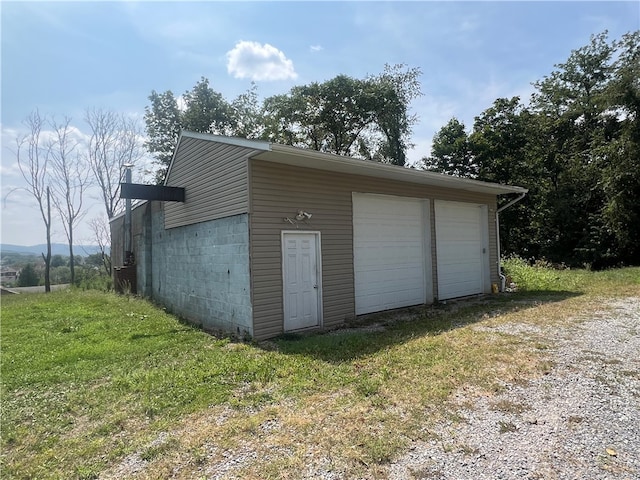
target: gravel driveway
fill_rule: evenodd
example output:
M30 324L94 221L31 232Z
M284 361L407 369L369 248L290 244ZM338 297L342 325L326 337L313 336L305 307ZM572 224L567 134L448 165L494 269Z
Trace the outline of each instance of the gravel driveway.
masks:
M640 479L640 297L609 301L602 311L569 327L541 328L519 324L504 325L488 330L497 334L525 335L533 340L542 339L552 345L548 352L553 365L547 375L522 385L508 385L496 395L483 396L469 392L460 392L457 396L461 421L438 425L434 432L440 438L429 443L415 443L405 455L390 465L389 479L492 479Z

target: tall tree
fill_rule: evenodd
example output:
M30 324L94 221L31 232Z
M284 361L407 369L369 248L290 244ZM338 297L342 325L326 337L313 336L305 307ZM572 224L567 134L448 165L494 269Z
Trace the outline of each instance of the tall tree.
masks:
M231 102L232 116L235 125L232 134L242 138L260 138L264 130L264 123L262 119L261 108L258 97L257 86L253 81L251 86L246 92L241 94Z
M619 41L614 43L616 57L611 78L604 92L605 104L607 108L608 121L601 140L600 155L607 160L602 171L602 184L604 199L604 207L602 211L603 223L612 233L622 253L621 261L640 265L640 201L640 124L640 31L626 33Z
M156 176L156 182L161 184L164 179L167 170L172 158L175 147L177 143L182 125L181 113L179 109L177 100L171 91L167 91L163 93L158 93L154 90L149 97L152 105L145 107L146 140L145 145L149 152L155 156L159 167Z
M364 81L341 75L321 84L317 83L292 88L289 94L272 97L265 100L265 117L268 118L267 138L273 141L321 151L350 156L357 154L356 141L361 132L374 122L373 99L369 84Z
M17 283L17 287L23 287L36 286L39 284L40 278L33 264L29 263L23 267L20 272Z
M87 109L85 119L91 129L91 136L89 140L88 151L89 164L96 183L100 190L107 217L111 218L122 210L121 201L119 197L120 185L126 164L134 164L142 158L143 153L140 128L135 120L110 110L96 109Z
M17 158L20 171L27 185L27 189L36 200L45 227L47 252L42 254L45 264L45 292L51 292L50 274L51 266L51 197L49 184L50 180L48 169L50 156L49 149L44 147L42 138L43 128L46 124L46 117L40 115L39 111L35 109L24 122L30 132L16 139L17 145Z
M537 213L535 206L539 200L540 191L539 168L537 159L530 155L530 128L532 124L531 114L521 103L519 97L496 99L491 106L475 118L473 131L469 138L470 149L478 169L478 179L486 181L524 186L530 191L523 201L504 211L500 215L501 233L500 231L501 251L507 254L519 252L528 256L535 255L539 252L531 243L530 239L533 234L532 224ZM511 201L507 197L504 202Z
M255 83L246 93L239 95L231 104L218 92L211 87L208 79L202 77L191 90L186 91L178 100L171 91L160 93L153 91L149 97L151 104L145 108L145 119L147 138L146 147L155 157L159 167L155 178L158 183L163 183L182 129L198 132L240 136L249 138L259 135L262 130L259 110L257 104L257 93Z
M435 135L432 142L431 155L422 159L422 167L428 170L461 177L468 177L473 178L477 177L479 169L472 154L468 136L464 124L454 117L444 126Z
M48 146L50 154L52 187L54 191L54 203L62 221L69 247L69 266L71 283L75 284L75 260L73 248L75 226L85 213L83 206L84 194L86 189L89 185L90 170L77 149L78 141L72 137L73 132L71 127L69 118L65 118L62 123L50 122L54 132L54 136Z
M627 33L618 41L608 42L606 32L593 36L589 44L571 52L566 62L558 64L550 74L534 84L536 90L527 109L516 99L497 99L492 106L476 117L472 133L468 137L469 149L458 147L466 142L464 128L451 123L444 127L434 139L434 155L425 161L426 167L460 175L459 163L466 164L464 152L469 151L479 179L521 185L530 189L526 199L502 214L504 251L513 251L528 257L542 257L558 262L602 268L621 262L640 264L640 202L640 193L640 32Z
M411 101L421 94L418 79L421 70L400 65L387 66L382 74L361 80L342 75L322 83L313 83L292 88L288 95L279 95L265 99L264 106L266 128L264 137L272 141L343 155L360 157L404 166L412 127L417 119L409 111Z
M233 108L226 100L221 93L217 92L210 87L208 79L202 77L198 83L189 91L185 92L183 96L185 104L185 108L181 116L181 122L182 128L192 131L225 135L231 135L235 130L236 123L233 114Z
M487 181L509 183L517 182L529 178L526 151L528 142L527 127L529 120L529 114L520 102L519 96L510 99L502 98L495 100L494 104L475 118L473 131L469 138L470 146L478 168L478 178Z
M538 146L538 151L545 152L544 166L551 180L550 189L544 198L545 208L550 214L538 237L556 239L551 247L540 252L554 260L569 259L576 263L600 264L611 261L615 254L607 247L614 240L602 221L603 193L600 180L606 159L598 154L606 122L604 94L612 69L610 61L613 51L605 32L591 37L591 44L572 51L567 61L556 66L556 70L542 80L534 84L537 91L532 98L532 109L542 119L538 124L544 133L541 139L544 143Z
M413 126L418 122L418 115L409 113L411 102L422 95L419 78L422 72L418 67L411 68L403 64L397 64L393 65L385 64L383 72L368 79L375 85L374 94L379 100L375 110L377 126L386 137L379 150L380 160L401 166L405 165L407 149L413 146L410 141Z

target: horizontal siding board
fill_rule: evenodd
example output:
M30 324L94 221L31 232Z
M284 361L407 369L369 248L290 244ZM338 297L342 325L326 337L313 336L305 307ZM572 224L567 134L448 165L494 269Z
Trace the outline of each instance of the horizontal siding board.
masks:
M391 181L370 177L340 174L255 160L250 160L250 225L251 263L253 283L254 336L259 339L282 333L283 329L281 251L280 239L282 230L296 230L296 226L284 221L285 216L293 219L300 208L313 214L308 224L300 223L298 230L321 231L323 310L323 325L327 327L339 325L355 314L353 260L352 193L369 193L489 204L490 209L495 212L495 199L494 195ZM489 226L490 241L495 245L495 227ZM435 241L431 241L433 265L435 265ZM437 285L437 276L433 268L433 285ZM493 261L497 260L492 248Z
M165 203L165 228L173 228L244 213L248 213L248 156L253 150L242 147L218 143L196 138L182 137L167 182L167 186L185 187L185 203L170 202Z
M204 175L196 178L186 179L184 180L190 182L189 187L193 188L192 192L197 190L199 192L203 189L210 191L221 190L233 188L242 185L246 188L245 178L244 180L242 176L239 176L237 170L230 171L227 171L222 174L218 174ZM227 165L212 165L210 167L227 168ZM212 189L211 185L212 181L216 183L216 187Z
M274 295L281 295L281 292L270 292L272 293L266 292L264 292L260 294L254 294L253 298L255 302L256 301L267 301L271 299ZM274 309L276 308L280 308L278 307L274 307Z

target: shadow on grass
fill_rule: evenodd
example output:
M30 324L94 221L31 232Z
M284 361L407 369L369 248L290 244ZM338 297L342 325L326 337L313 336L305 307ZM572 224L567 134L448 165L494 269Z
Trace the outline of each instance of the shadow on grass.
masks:
M439 334L496 316L519 310L534 308L540 305L562 301L582 294L578 292L562 291L536 291L504 294L498 296L484 297L454 301L427 306L406 308L387 312L362 316L340 328L330 331L304 334L288 333L269 341L259 343L263 348L277 351L284 354L311 356L324 361L335 363L353 360L419 337Z

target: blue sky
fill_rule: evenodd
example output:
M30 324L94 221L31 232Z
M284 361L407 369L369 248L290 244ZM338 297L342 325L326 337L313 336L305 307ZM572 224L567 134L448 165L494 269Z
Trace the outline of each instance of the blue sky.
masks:
M411 162L429 154L432 136L454 115L470 128L474 118L498 98L519 95L526 100L533 91L532 83L551 73L555 64L566 61L572 50L588 44L591 36L608 29L610 40L640 28L640 2L185 2L1 2L1 90L2 164L2 242L26 245L41 243L46 239L36 204L22 190L15 190L5 199L8 192L23 185L15 160L15 138L24 128L21 122L33 109L61 118L66 115L82 134L88 131L81 118L88 107L102 107L122 112L141 120L151 91L171 90L178 95L193 87L202 76L209 78L211 86L230 100L248 89L254 79L261 97L288 92L292 86L327 80L341 73L358 78L382 72L386 63L420 67L423 96L413 102L412 111L420 117L413 134L414 148L408 153ZM87 198L92 207L84 219L96 217L100 212L96 198ZM87 228L78 226L79 242L92 241ZM54 241L65 241L62 227L54 226Z

